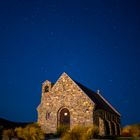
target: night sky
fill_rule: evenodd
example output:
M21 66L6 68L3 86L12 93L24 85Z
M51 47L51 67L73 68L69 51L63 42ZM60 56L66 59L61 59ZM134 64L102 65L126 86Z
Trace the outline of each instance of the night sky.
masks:
M37 121L37 113L36 108L40 102L41 94L41 87L43 82L48 79L54 83L64 71L73 79L95 91L100 88L101 93L122 115L122 125L137 123L140 122L140 113L139 109L140 105L140 0L56 0L0 0L0 117L14 121L22 122Z

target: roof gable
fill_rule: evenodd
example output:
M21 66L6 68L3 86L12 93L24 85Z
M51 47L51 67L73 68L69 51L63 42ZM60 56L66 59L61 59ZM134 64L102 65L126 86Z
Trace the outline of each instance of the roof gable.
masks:
M71 80L73 81L64 71L55 83L53 83L52 91L57 85L57 84L61 82L62 87L63 86L65 81L64 82L65 77L67 77Z
M89 98L87 99L91 102L89 103L95 104L92 99L88 97L86 93L78 86L80 85L77 85L77 84L73 79L68 76L70 75L68 75L64 72L65 73L61 73L63 74L61 75L53 86L51 90L53 92L57 91L59 87L59 91L65 91L70 89L68 88L73 88L72 89L73 91L74 86L77 90L81 91L82 95L83 93L85 97L86 95L86 98ZM69 87L68 84L71 84L71 86Z

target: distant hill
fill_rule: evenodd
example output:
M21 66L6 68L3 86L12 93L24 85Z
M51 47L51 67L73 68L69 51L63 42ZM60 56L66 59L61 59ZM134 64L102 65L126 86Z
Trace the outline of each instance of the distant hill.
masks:
M136 127L140 128L140 123L136 123L138 124L131 124L124 126L124 128L129 126L130 127Z
M21 127L19 126L23 127L33 122L14 122L1 118L0 119L0 129L2 127L6 129L10 128Z
M8 129L13 128L13 129L17 127L25 127L27 125L33 123L31 122L23 122L25 123L21 122L14 122L1 118L0 119L0 138L1 140L1 135L3 130L6 129Z

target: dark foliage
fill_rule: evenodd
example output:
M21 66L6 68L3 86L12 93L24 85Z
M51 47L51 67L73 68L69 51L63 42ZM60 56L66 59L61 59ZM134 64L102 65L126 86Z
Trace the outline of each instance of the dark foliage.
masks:
M10 129L11 128L15 129L17 127L25 127L27 125L33 123L31 122L14 122L1 118L0 119L0 137L2 135L2 131L5 129Z

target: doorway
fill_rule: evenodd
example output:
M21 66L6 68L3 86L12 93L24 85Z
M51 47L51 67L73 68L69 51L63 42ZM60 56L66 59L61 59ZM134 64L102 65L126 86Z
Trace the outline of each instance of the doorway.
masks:
M61 109L58 115L59 119L58 117L59 123L58 121L59 126L66 126L70 128L70 113L68 109L66 108L62 108L64 109Z

